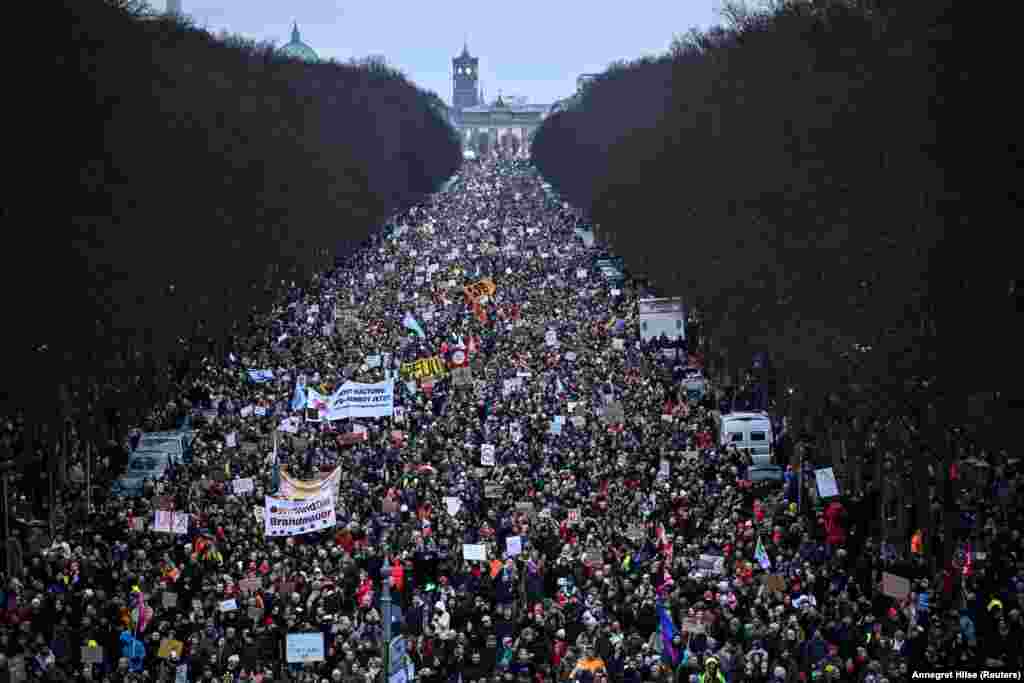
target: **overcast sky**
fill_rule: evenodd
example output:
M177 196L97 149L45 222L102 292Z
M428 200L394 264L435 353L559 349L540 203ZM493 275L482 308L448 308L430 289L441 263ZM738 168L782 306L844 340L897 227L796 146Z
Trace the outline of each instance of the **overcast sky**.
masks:
M303 40L323 58L346 59L380 54L422 88L433 90L449 103L451 99L451 59L460 53L466 38L472 55L480 58L481 78L487 100L502 94L525 96L533 103L548 104L573 92L578 74L604 71L609 62L665 52L674 33L718 23L715 8L720 0L638 0L634 2L583 2L579 0L516 0L510 3L487 0L344 2L337 0L291 0L287 2L262 2L258 0L181 0L183 9L197 24L215 33L223 30L257 40L275 40L280 46L289 40L292 22L297 20ZM166 0L150 0L154 6L162 9Z

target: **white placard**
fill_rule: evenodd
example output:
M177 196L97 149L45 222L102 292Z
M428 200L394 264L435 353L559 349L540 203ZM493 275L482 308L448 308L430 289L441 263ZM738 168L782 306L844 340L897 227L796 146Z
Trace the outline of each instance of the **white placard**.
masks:
M555 346L557 343L557 333L553 330L547 330L545 334L545 342L547 346Z
M227 612L234 611L238 609L237 603L235 599L230 599L220 603L219 608L221 612Z
M825 498L839 496L839 489L833 471L834 470L830 467L815 470L815 475L819 497Z
M173 524L173 512L165 510L156 510L154 513L154 519L151 527L153 531L165 533L171 533Z
M486 561L487 559L486 545L482 544L463 544L463 556L466 561Z
M522 553L522 540L520 536L510 536L506 538L506 553L508 557L515 557Z
M233 448L237 447L237 435L234 431L225 435L225 443L227 448Z
M461 509L461 499L457 497L449 496L444 497L444 501L448 514L455 517Z
M582 268L578 268L580 269L577 269L576 274L577 279L586 279L587 275L587 270Z
M481 447L481 463L486 466L495 466L495 446L492 444L483 444Z
M232 488L235 494L242 494L254 491L254 482L252 478L240 478L234 480Z
M172 519L172 533L179 535L187 535L189 530L189 521L190 517L188 513L184 512L174 512Z

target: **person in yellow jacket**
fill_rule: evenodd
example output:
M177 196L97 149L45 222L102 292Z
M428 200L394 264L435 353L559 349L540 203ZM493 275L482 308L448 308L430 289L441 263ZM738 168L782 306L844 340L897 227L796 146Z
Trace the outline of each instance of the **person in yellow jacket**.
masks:
M705 664L705 669L698 677L698 683L726 683L725 677L719 669L719 661L716 657L712 656L706 659Z

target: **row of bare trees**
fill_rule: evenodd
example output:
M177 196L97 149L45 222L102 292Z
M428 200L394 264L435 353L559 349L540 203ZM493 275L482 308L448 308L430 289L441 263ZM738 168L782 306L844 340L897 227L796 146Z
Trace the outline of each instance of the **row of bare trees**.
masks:
M914 526L932 526L931 492L940 498L949 464L967 448L999 451L1013 435L998 424L1019 409L1020 377L1012 335L1005 334L1020 308L1011 283L1017 272L1005 229L978 221L980 199L954 184L953 167L972 144L953 135L949 89L967 76L967 66L952 60L952 2L919 3L872 0L798 1L751 9L731 4L720 27L678 36L665 56L614 64L587 85L568 108L547 118L533 139L532 158L542 174L574 205L584 208L599 226L599 238L625 259L628 269L649 276L663 292L683 295L701 318L704 348L720 376L739 377L756 351L768 351L779 376L777 401L799 430L819 442L817 451L854 485L867 476L879 484L904 455L916 481L926 481L932 464L936 487L916 486Z
M35 86L20 107L30 112L12 147L30 152L23 164L10 163L4 221L9 226L3 273L6 309L2 414L23 416L29 433L53 443L64 419L90 412L102 426L110 415L141 412L167 396L170 387L199 355L226 352L231 338L244 330L256 310L266 310L285 287L304 282L377 231L386 218L438 188L462 162L459 143L437 95L419 89L398 72L380 64L308 63L280 56L271 45L209 34L184 20L161 17L124 0L61 0L30 5L24 26L68 26L65 36L25 62Z

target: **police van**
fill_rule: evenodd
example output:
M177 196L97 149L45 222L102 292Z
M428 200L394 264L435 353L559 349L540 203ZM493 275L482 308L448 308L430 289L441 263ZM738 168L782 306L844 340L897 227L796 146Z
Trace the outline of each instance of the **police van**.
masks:
M742 451L747 450L751 453L754 466L771 464L773 445L773 434L771 420L768 414L763 412L737 412L719 415L719 438L720 444L723 449L729 446L734 446Z

